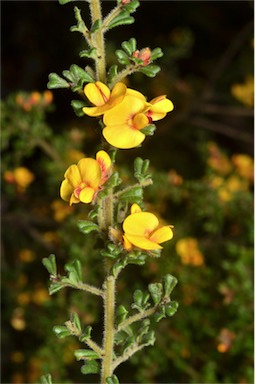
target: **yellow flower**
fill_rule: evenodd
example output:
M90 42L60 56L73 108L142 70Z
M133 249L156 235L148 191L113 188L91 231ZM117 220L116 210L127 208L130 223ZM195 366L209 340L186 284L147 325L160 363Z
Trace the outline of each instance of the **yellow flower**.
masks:
M128 94L121 103L105 113L103 120L106 126L103 130L103 135L107 142L116 148L125 149L133 148L141 144L144 140L146 136L141 130L149 124L149 119L145 114L150 106L146 101L143 95L136 91L132 90L128 90Z
M251 181L253 181L254 177L254 163L253 159L249 156L244 154L236 154L232 156L232 161L236 168L237 168L237 172L243 177L250 180Z
M142 212L141 209L137 204L133 204L131 208L131 214L124 220L123 225L124 234L123 238L124 242L124 248L127 250L131 250L132 246L134 246L144 250L157 250L163 248L159 244L172 239L173 235L172 226L165 226L158 228L159 222L158 218L154 214L147 212Z
M174 108L174 106L171 100L167 99L165 95L162 95L155 98L150 101L151 106L149 110L146 114L148 118L152 120L150 121L157 121L164 118L168 112L171 112Z
M118 104L122 101L126 93L126 84L119 82L113 87L112 91L103 83L98 81L94 83L88 83L84 88L84 93L91 103L95 105L95 107L84 107L83 112L88 115L94 117L99 116L103 114Z
M110 173L111 165L111 160L109 156L106 152L101 150L96 155L96 159L88 158L84 158L79 161L77 165L71 165L66 171L64 176L65 178L62 183L60 189L60 195L63 200L67 201L70 205L81 202L86 203L90 203L95 200L97 195L98 191L102 189L102 186L108 178Z
M177 254L181 257L181 260L183 264L188 264L196 266L199 266L204 264L204 258L198 247L198 243L196 239L189 237L185 238L183 238L177 241L176 246L176 250Z
M236 84L232 85L231 90L232 95L238 100L242 103L248 107L253 107L254 103L254 80L253 76L248 76L243 84Z

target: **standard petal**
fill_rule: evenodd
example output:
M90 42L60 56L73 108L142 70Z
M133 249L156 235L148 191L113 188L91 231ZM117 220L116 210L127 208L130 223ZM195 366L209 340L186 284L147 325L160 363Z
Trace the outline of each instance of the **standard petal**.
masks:
M139 248L146 250L153 250L162 249L162 247L158 244L153 242L149 239L143 236L139 236L133 235L125 234L125 236L130 243Z
M125 84L120 82L113 87L110 98L109 103L110 105L120 103L123 99L126 94L127 88Z
M79 197L80 201L84 203L88 203L92 202L95 191L93 188L87 187L83 189L82 189L79 195Z
M85 114L91 117L96 117L102 115L106 109L104 104L104 106L100 107L83 107L82 109Z
M155 231L149 238L152 241L159 244L172 239L173 237L173 232L170 226L163 226Z
M90 101L93 104L97 106L101 106L108 102L108 101L110 97L110 90L106 85L101 82L96 82L94 83L88 83L84 88L84 92L86 96Z
M78 165L71 165L67 170L65 173L64 177L67 179L68 179L69 183L74 187L72 188L75 188L80 184L81 180L82 182L80 172L77 166Z
M135 97L129 96L125 96L122 102L111 109L104 114L104 118L103 120L105 125L112 125L128 123L128 121L132 119L132 116L136 115L138 113L147 111L148 108L148 104L150 107L150 104L144 102L140 99Z
M91 187L95 190L99 187L101 179L102 172L99 164L95 159L89 158L84 158L79 161L77 165L80 171L82 182L85 182L87 186Z
M144 140L145 136L141 131L130 128L127 124L121 124L123 125L118 125L106 126L103 130L103 135L107 142L113 146L117 148L123 149L127 149L134 148L141 144Z
M123 225L123 229L125 233L125 235L128 234L132 235L145 236L149 237L150 233L156 229L159 223L157 218L154 214L147 212L139 212L141 213L137 213L129 215L124 221Z
M138 91L128 88L127 87L127 91L126 94L134 97L138 98L144 102L146 102L146 99L144 95Z
M71 185L67 179L66 179L62 181L60 188L60 197L65 201L69 202L70 200L70 198L74 190L73 186Z
M102 173L108 172L111 167L112 163L111 159L107 152L101 150L97 152L96 157L97 162L100 164L102 171Z

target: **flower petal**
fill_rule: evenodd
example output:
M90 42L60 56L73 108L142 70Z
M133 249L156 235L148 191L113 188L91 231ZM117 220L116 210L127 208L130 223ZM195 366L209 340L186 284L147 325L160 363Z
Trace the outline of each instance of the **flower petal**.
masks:
M84 92L86 96L90 101L93 104L97 106L101 106L107 103L110 97L110 90L104 83L97 81L99 82L92 83L88 83L84 88Z
M82 189L79 195L79 197L80 201L84 203L88 203L92 202L94 196L95 190L93 188L87 187L83 189Z
M112 163L111 159L107 152L101 150L99 151L98 151L96 155L96 159L100 166L102 171L102 173L104 173L108 172L111 167Z
M139 205L135 203L135 205L134 203L131 207L131 214L142 212L142 211Z
M141 212L133 214L130 215L124 220L123 225L123 229L125 233L126 236L128 234L133 235L142 236L146 235L149 236L149 234L157 228L158 224L159 223L157 218L154 214L147 212Z
M89 158L82 158L78 163L78 167L80 171L82 182L85 182L88 187L92 187L94 190L98 188L100 184L102 172L99 164L95 159Z
M65 178L68 179L69 183L75 188L78 186L81 181L81 176L78 168L77 165L71 165L66 171L64 175Z
M60 188L60 197L65 201L69 202L70 200L70 198L74 190L73 186L70 183L70 182L66 179L62 181Z
M132 249L132 245L126 237L127 236L123 235L123 245L125 250L130 251Z
M138 98L143 101L146 102L146 99L144 95L138 91L128 88L127 87L127 91L126 94L134 97Z
M127 124L129 120L132 120L132 117L138 113L141 113L147 111L150 106L150 104L145 102L138 98L130 96L125 96L122 102L118 104L113 108L108 111L104 114L104 118L103 120L105 125L114 125L118 124L119 125L123 124Z
M174 109L174 106L171 100L167 99L165 95L161 96L159 96L150 101L151 105L151 106L148 113L154 122L155 121L159 120L165 117L167 112L168 113Z
M173 235L173 232L170 226L163 226L155 231L149 238L152 241L159 244L169 240L172 239Z
M114 125L106 126L103 130L103 135L107 142L113 146L117 148L124 149L128 149L136 147L141 144L144 140L146 136L140 131L135 129L130 128L128 125L124 124L120 125Z
M151 250L162 249L162 247L158 244L143 236L139 236L133 235L125 234L126 239L132 244L137 247L146 250Z
M149 120L146 115L142 113L138 113L138 115L137 113L133 119L133 124L136 130L137 128L138 130L143 128L147 125L149 124Z

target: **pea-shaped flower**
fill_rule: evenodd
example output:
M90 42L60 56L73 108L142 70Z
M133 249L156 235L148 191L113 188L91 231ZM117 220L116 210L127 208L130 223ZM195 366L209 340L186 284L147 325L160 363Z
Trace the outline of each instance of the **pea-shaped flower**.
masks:
M171 112L174 108L174 106L171 100L167 99L165 95L162 95L155 98L150 101L151 106L146 115L152 120L150 121L157 121L164 118L168 112Z
M111 91L108 86L101 82L98 81L94 83L88 83L84 88L84 93L91 103L95 105L95 107L84 107L83 110L84 113L92 117L100 116L109 110L122 101L126 93L126 89L127 89L125 84L120 82L115 85Z
M131 250L133 245L134 246L144 250L157 250L162 249L161 243L172 239L173 235L172 226L165 226L158 228L159 224L159 220L154 214L147 212L142 212L140 207L136 204L133 204L131 208L131 214L124 220L123 225L124 237L123 235L124 243L124 248L127 250Z
M127 93L122 102L118 104L113 108L105 113L103 120L105 127L103 130L103 135L107 142L116 148L125 149L133 148L141 144L144 140L146 136L141 130L149 124L149 119L145 113L149 110L150 105L142 94L137 91L128 89Z
M84 158L79 161L77 165L73 164L66 171L64 176L65 178L62 182L60 189L60 195L63 200L67 201L70 205L81 202L86 203L90 203L94 201L96 197L98 192L102 189L102 186L110 176L111 166L111 160L109 156L105 151L102 150L96 153L96 159L90 158Z

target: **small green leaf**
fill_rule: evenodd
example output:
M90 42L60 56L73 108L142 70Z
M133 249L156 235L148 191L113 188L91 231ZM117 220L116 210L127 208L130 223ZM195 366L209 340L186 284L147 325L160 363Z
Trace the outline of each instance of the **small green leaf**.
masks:
M59 338L63 338L67 336L70 336L71 334L71 332L64 326L58 326L58 325L53 327L53 331L56 335Z
M93 231L99 231L99 229L98 225L90 221L84 220L79 220L77 224L79 229L83 234L87 234Z
M131 0L131 2L127 3L124 7L124 9L128 11L130 13L131 13L135 12L137 7L139 7L140 4L138 0Z
M77 314L78 313L73 312L71 315L71 320L79 331L81 332L82 330L80 320Z
M101 24L99 19L95 21L92 26L90 30L91 35L92 34L96 32L100 29Z
M85 329L85 330L79 338L80 341L82 342L86 342L86 340L88 340L91 336L92 327L91 326L87 326Z
M151 60L153 61L158 58L162 57L163 55L162 49L160 47L156 47L158 48L153 49L151 53Z
M59 74L54 73L50 73L49 76L49 81L47 85L48 88L51 89L65 88L69 88L70 86L70 84L65 80L58 75Z
M100 373L100 367L99 363L95 360L87 360L83 366L81 368L81 373L86 375L87 374L96 374Z
M118 325L123 322L126 318L128 314L128 312L126 308L122 305L120 305L117 310L116 315L116 321L117 325Z
M109 384L119 384L119 381L116 375L113 375L113 376L106 378L106 383Z
M179 305L178 302L174 301L172 301L166 305L165 308L166 315L170 317L174 315L175 314L177 310Z
M99 356L95 351L87 349L79 349L75 351L74 354L77 360L86 359L92 360L100 358L99 357Z
M163 289L162 288L162 284L160 283L151 283L153 284L149 284L148 288L155 305L158 305L160 302L162 298Z
M129 55L127 56L131 56L134 51L132 49L132 45L128 42L130 41L123 41L121 45L124 50Z
M53 282L49 287L49 294L51 295L57 292L63 288L63 284L56 282L57 283Z
M140 70L140 72L141 72L147 76L150 77L155 77L160 70L160 67L159 66L150 64L150 65L142 67Z
M45 375L41 376L40 381L41 384L52 384L52 378L50 374Z
M80 261L76 259L77 260L71 261L73 262L67 263L64 267L64 268L68 273L68 279L69 279L71 284L75 284L82 281L82 270ZM62 281L65 281L65 279L62 279Z
M92 48L90 49L81 51L79 54L79 55L82 59L84 57L88 58L91 58L95 60L97 57L97 50L96 48Z
M57 274L57 272L56 259L54 254L52 254L47 258L43 258L42 261L43 264L48 271L51 275L56 276Z
M76 80L82 80L82 81L87 83L92 82L94 82L94 78L87 72L83 69L77 65L76 64L72 64L70 68L70 71L74 76Z
M156 126L154 124L150 124L140 130L143 133L147 136L151 136L154 135L155 129L156 131Z
M108 73L108 82L111 83L114 78L118 73L118 67L117 65L113 65L109 68Z
M124 10L121 12L108 24L107 29L108 30L121 25L128 25L133 23L135 19L131 16L130 17L130 13L125 10Z
M175 277L170 274L168 274L163 277L164 293L165 297L169 297L174 288L178 282L178 281Z
M159 311L154 314L154 318L156 322L159 322L161 319L166 317L166 311L164 306L160 306L162 307L159 307Z
M116 50L115 53L119 62L121 63L119 64L126 65L130 64L129 56L122 50Z
M76 115L76 116L80 117L84 116L84 111L83 113L82 108L86 106L86 103L82 101L78 100L72 100L71 102L71 106L72 106Z
M59 4L62 5L64 5L70 2L76 1L74 0L59 0Z
M119 198L120 200L132 203L139 203L142 199L143 195L143 191L141 187L133 187L129 189L125 191L125 189L121 194L120 192Z

